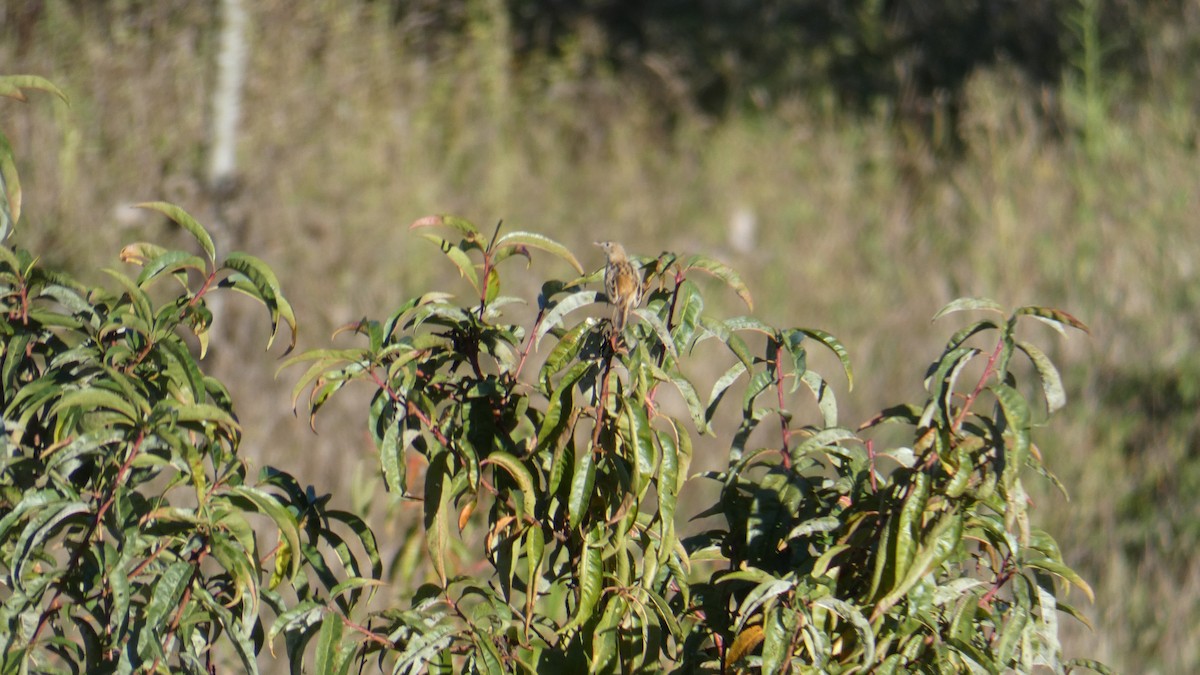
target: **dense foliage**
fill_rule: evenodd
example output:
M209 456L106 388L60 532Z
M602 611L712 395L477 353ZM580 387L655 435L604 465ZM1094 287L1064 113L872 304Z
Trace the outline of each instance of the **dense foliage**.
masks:
M1065 403L1059 374L1040 348L1017 337L1019 320L1032 317L1060 329L1085 327L1065 312L1027 306L1008 314L992 301L964 298L942 311L997 311L1003 319L976 321L955 332L927 374L927 400L886 410L859 431L896 423L907 426L907 445L882 448L840 424L832 386L807 364L809 346L832 350L852 378L848 355L835 337L816 329L771 327L749 316L720 318L709 312L697 275L717 276L750 306L750 294L734 271L712 259L667 253L642 261L649 296L624 334L614 335L610 321L574 313L606 298L590 288L602 272L544 282L529 327L507 323L504 310L522 301L501 295L503 263L547 250L581 272L573 253L546 238L521 232L488 236L460 218L432 217L414 222L413 228L445 227L451 235L426 234L469 281L476 299L462 306L442 292L411 299L384 321L365 320L347 327L367 342L361 348L318 350L295 358L313 362L295 392L309 386L313 414L349 380L366 380L376 388L369 419L389 489L408 495L407 453L419 453L429 462L423 488L426 542L437 580L416 592L410 611L386 613L376 630L389 639L364 646L394 650L399 671L431 662L446 670L529 671L576 669L629 672L668 667L688 672L751 668L765 672L845 672L865 669L1029 670L1036 665L1066 670L1057 641L1057 612L1075 613L1062 599L1063 583L1092 591L1064 562L1052 537L1030 525L1022 469L1045 470L1031 436L1035 415L1029 396L1019 388L1012 356L1023 353L1050 413ZM720 499L698 516L722 516L726 525L681 540L675 525L696 433L714 435L729 451L728 469L701 477L720 483ZM723 345L730 364L704 401L684 366L709 340ZM483 510L482 549L490 574L455 574L451 560L464 552L457 536ZM964 387L959 378L982 355L987 362ZM816 402L810 420L795 409L805 396ZM988 351L970 345L988 334L995 341ZM529 357L545 348L545 361L535 369Z
M117 290L86 286L57 271L43 268L34 254L5 245L0 250L0 404L3 408L3 435L0 439L0 672L79 672L81 668L118 672L254 672L267 635L266 618L308 598L333 607L348 607L380 571L372 534L357 516L326 508L326 501L284 472L265 468L255 480L237 453L242 430L226 387L204 373L184 335L190 334L202 356L213 318L205 302L215 290L237 290L266 306L275 329L296 330L292 311L269 267L250 255L234 252L220 259L208 234L184 211L162 202L142 205L164 214L194 236L200 252L171 251L146 242L128 245L121 259L142 268L135 278L108 268ZM0 176L4 177L0 233L6 240L20 217L20 185L7 141L0 135ZM23 99L22 88L58 90L38 77L0 77L0 94ZM303 652L306 637L287 634L287 652Z
M185 334L203 356L212 319L204 300L218 289L238 290L265 305L275 330L296 324L271 269L246 253L219 257L207 231L176 206L148 203L195 237L198 254L133 243L121 258L142 268L134 279L112 270L118 291L83 286L6 244L0 265L4 438L0 482L0 566L6 631L3 670L213 670L227 658L251 672L263 647L283 635L292 668L303 669L313 636L316 672L344 672L368 658L395 672L643 671L724 672L994 672L1099 665L1065 660L1058 645L1058 612L1075 613L1064 601L1068 584L1091 591L1063 561L1053 537L1031 525L1022 476L1029 468L1048 476L1032 436L1039 397L1050 414L1066 403L1060 376L1044 352L1021 335L1026 318L1063 330L1085 326L1064 312L1032 306L1009 312L985 299L960 299L938 315L969 310L997 313L956 330L926 375L924 400L889 408L857 430L841 423L831 382L808 366L809 346L831 353L853 385L849 356L838 339L818 329L772 327L751 316L719 317L701 279L713 276L752 309L751 294L734 270L710 258L666 253L638 260L648 291L623 332L613 331L597 281L565 246L536 233L496 231L489 236L464 219L437 216L413 223L471 285L470 301L433 291L405 302L385 319L349 324L361 346L316 350L291 359L309 365L294 388L314 414L347 383L363 380L375 389L367 416L388 490L423 501L428 580L413 580L409 607L372 608L367 590L384 576L372 533L356 515L334 510L283 472L269 468L253 483L237 451L240 429L226 388L203 372ZM502 295L505 280L546 253L570 267L569 277L544 281L523 325L521 298ZM20 218L20 187L6 141L0 148L4 238ZM692 478L689 469L696 435L708 435L729 452L726 469ZM700 513L679 513L682 493L694 481L715 485L719 497ZM689 364L727 362L705 397ZM21 98L21 88L55 89L36 77L0 79L0 93ZM686 515L724 521L690 537L676 532ZM277 534L273 549L259 548L264 530ZM409 471L412 456L421 457L424 476Z

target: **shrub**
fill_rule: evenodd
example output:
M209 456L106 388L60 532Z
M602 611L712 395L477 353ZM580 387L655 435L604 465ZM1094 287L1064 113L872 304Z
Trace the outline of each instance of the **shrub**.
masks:
M161 202L141 205L163 213L194 236L201 253L169 250L147 243L130 244L121 253L122 260L142 267L136 278L106 269L119 290L89 287L44 266L29 252L0 245L0 396L4 428L0 443L0 626L0 672L76 672L85 667L107 671L212 672L216 669L257 672L256 658L267 636L264 618L310 599L322 604L310 621L335 623L382 571L371 531L355 515L326 508L327 499L301 487L291 475L268 467L253 481L237 451L242 429L225 386L204 373L183 335L191 333L202 356L212 318L205 301L216 290L237 290L265 305L276 330L296 331L291 309L268 266L251 256L234 252L220 260L210 236L183 210ZM20 216L20 186L6 139L0 136L0 166L4 196L0 236L7 238ZM59 91L39 77L0 77L0 93L19 98L25 88ZM303 652L305 634L294 631L287 636L288 656ZM277 531L269 548L259 543L268 528ZM335 560L345 573L337 577L327 559ZM352 543L332 528L353 532Z
M587 274L569 249L535 232L485 233L463 219L436 215L413 223L472 286L469 303L436 291L410 299L385 319L349 324L359 346L313 350L287 362L308 364L294 390L313 416L348 382L364 381L374 388L367 419L387 489L422 502L428 576L411 582L410 605L378 608L370 592L385 576L373 533L358 516L334 509L283 471L267 468L254 483L237 453L240 429L227 389L200 368L212 319L205 299L218 290L237 290L264 305L277 334L285 324L295 338L295 318L268 265L242 252L219 258L208 232L177 206L147 203L193 235L198 254L141 243L126 246L121 258L142 268L135 278L110 270L118 291L89 287L40 266L30 252L0 247L0 402L5 407L0 476L0 570L3 574L4 671L136 670L206 672L232 661L252 673L264 645L283 635L292 669L301 670L310 651L318 672L344 672L371 659L394 672L636 672L901 672L1103 669L1098 663L1063 660L1056 623L1068 584L1092 592L1064 562L1051 535L1032 527L1022 478L1027 468L1048 476L1031 431L1066 402L1060 377L1043 350L1021 337L1024 320L1086 331L1070 314L1036 306L1007 311L988 299L959 299L937 316L969 310L996 313L957 330L927 372L925 400L887 409L857 429L843 426L830 382L808 366L809 347L830 351L853 386L849 355L836 337L812 328L776 328L749 316L723 318L712 313L700 276L714 277L752 309L751 294L734 270L711 258L670 253L639 259L647 294L623 331L615 332L596 286L602 271ZM504 281L544 253L567 264L571 274L542 283L527 326L510 319L523 299L501 295ZM722 525L681 537L681 502L690 480L709 481L719 496L693 517L723 519ZM0 147L4 238L20 218L20 189L6 140ZM729 452L725 470L688 477L697 436ZM724 357L723 371L702 399L694 363ZM41 79L0 78L0 92L20 97L22 88L56 89ZM279 533L270 551L258 546L264 529ZM424 477L408 473L412 456L424 458Z
M981 319L955 332L928 372L926 401L889 408L856 431L839 425L837 401L826 378L807 366L809 346L833 351L852 383L849 357L838 339L817 329L771 327L749 316L720 318L710 314L697 274L715 276L751 306L750 294L734 271L710 258L664 253L641 261L648 292L623 335L614 335L612 321L574 313L606 298L592 288L602 272L545 281L528 327L507 322L505 310L524 301L500 295L513 260L545 251L583 272L572 252L547 238L523 232L487 235L458 217L429 217L412 224L414 229L441 227L450 237L425 233L472 286L473 300L459 305L447 293L429 293L408 301L384 321L364 320L346 327L366 343L358 348L314 351L293 360L312 363L295 390L308 388L312 414L349 381L365 380L375 389L368 420L389 490L408 495L407 454L416 452L429 462L423 488L425 539L436 580L416 591L409 610L382 613L370 650L394 651L396 672L422 667L445 671L632 672L644 670L802 672L1031 669L1035 664L1061 670L1087 662L1063 661L1057 639L1057 612L1076 613L1062 601L1061 583L1092 591L1064 562L1052 537L1031 526L1021 474L1028 466L1048 476L1031 436L1036 416L1010 362L1017 352L1027 356L1049 413L1065 404L1060 376L1042 350L1017 336L1022 318L1086 331L1082 323L1062 311L1026 306L1006 315L999 305L983 299L956 300L938 315L967 310L995 311L1002 320ZM680 539L676 510L688 476L695 434L710 434L730 453L727 470L702 475L720 486L720 498L697 516L722 516L726 526ZM685 367L701 342L723 343L729 364L704 402ZM451 559L464 546L454 532L479 517L485 534L472 561L487 560L490 574L453 574ZM879 449L863 433L891 423L905 426L909 444ZM963 389L959 377L981 355L988 355L981 372ZM814 420L792 411L800 394L815 400ZM688 414L674 417L661 400L672 389ZM996 340L988 352L969 344L989 334ZM733 403L735 422L716 416ZM544 363L534 368L529 355L545 351Z

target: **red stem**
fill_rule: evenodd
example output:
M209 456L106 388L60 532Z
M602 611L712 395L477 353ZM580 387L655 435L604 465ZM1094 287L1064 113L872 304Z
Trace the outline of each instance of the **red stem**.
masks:
M541 324L544 318L545 313L543 309L540 309L536 318L533 328L529 336L525 347L522 351L517 367L514 372L513 377L514 382L518 379L532 347L534 339Z
M952 433L957 433L970 409L982 391L986 384L987 379L994 373L994 366L1002 350L1004 343L1003 337L998 342L986 365L983 373L973 392L968 396L950 428Z

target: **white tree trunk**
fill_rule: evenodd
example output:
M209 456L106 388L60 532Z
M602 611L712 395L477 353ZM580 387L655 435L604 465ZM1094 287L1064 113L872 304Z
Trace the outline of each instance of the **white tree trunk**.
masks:
M221 0L222 22L217 60L217 79L212 101L213 114L212 142L208 178L209 188L220 202L223 193L227 192L235 178L237 167L237 138L248 49L246 41L247 16L243 0Z

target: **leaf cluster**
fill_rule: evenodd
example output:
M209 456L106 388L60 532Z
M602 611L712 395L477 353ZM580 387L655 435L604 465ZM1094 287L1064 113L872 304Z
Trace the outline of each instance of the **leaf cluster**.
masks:
M134 277L116 269L106 270L116 288L90 287L44 267L33 253L0 245L0 402L4 429L0 441L0 672L211 672L218 669L257 672L257 658L268 637L265 620L295 607L317 605L316 616L341 616L381 571L372 533L358 517L326 508L326 501L282 472L267 468L254 480L237 452L242 433L228 390L199 366L213 317L206 304L212 293L230 289L248 295L266 308L276 333L286 325L294 343L296 319L271 269L253 256L235 252L220 259L208 233L182 209L161 202L141 205L161 213L193 235L199 254L144 243L127 245L120 257L141 269ZM4 183L0 237L7 240L20 216L20 187L8 143L0 143L0 168ZM38 77L0 77L0 92L18 99L25 87L58 91ZM313 632L293 625L286 635L288 654L296 658Z
M926 372L924 399L891 407L857 428L842 425L833 385L809 365L809 347L832 353L853 388L850 354L836 337L815 328L776 328L751 316L719 317L707 302L705 278L714 278L753 310L751 294L734 269L705 256L633 257L647 290L622 331L615 330L601 286L603 268L587 273L569 248L537 233L485 233L461 217L432 216L411 226L440 250L471 290L466 302L436 291L409 299L384 320L364 319L341 328L355 346L312 350L284 362L305 367L292 393L295 406L305 395L311 421L346 384L363 381L373 390L366 416L385 486L397 496L422 503L418 532L428 566L411 566L407 604L380 608L371 599L385 572L373 532L359 516L336 509L285 472L269 468L252 480L238 450L242 430L226 388L200 368L213 318L208 301L213 292L238 291L265 307L276 338L285 325L295 345L296 318L269 266L246 253L219 254L207 231L181 208L159 202L145 204L192 234L198 253L135 242L120 253L138 274L107 270L117 289L85 286L6 243L20 216L20 186L7 142L0 136L0 405L4 410L0 455L0 672L257 670L257 656L282 637L292 670L343 673L369 665L391 672L973 672L1105 670L1099 663L1064 660L1058 640L1058 613L1080 616L1066 600L1070 586L1092 595L1048 534L1032 526L1023 478L1030 469L1052 481L1033 437L1034 428L1066 403L1062 379L1047 354L1019 330L1031 319L1064 332L1087 327L1066 312L1034 306L1008 311L988 299L958 299L935 317L965 311L996 314L957 329ZM504 282L544 253L570 268L570 276L546 280L533 300L503 295ZM694 449L700 437L728 454L724 470L690 475ZM58 91L38 77L0 78L0 93L22 99L25 87ZM692 515L685 490L699 482L716 488L717 499ZM720 523L681 537L684 516ZM703 387L695 372L716 362L720 375Z
M1050 413L1065 403L1060 376L1042 350L1016 336L1019 319L1031 317L1061 329L1085 327L1064 312L1036 307L1020 308L1000 322L983 320L957 331L929 370L924 403L892 407L855 430L840 425L834 387L808 364L809 346L832 352L853 387L849 354L835 336L813 328L776 328L749 316L721 318L709 312L697 274L714 275L751 307L750 294L734 270L710 258L669 253L637 260L648 293L622 334L602 313L581 311L607 299L594 289L604 270L585 275L566 247L528 233L487 236L463 219L435 215L413 223L413 229L440 227L452 237L426 234L468 282L477 299L461 306L447 293L429 293L408 301L384 321L365 319L345 327L366 345L309 352L291 360L310 364L293 391L297 404L306 389L312 415L346 383L363 379L375 389L368 420L388 489L423 502L425 544L431 571L406 610L385 611L370 620L381 640L361 643L393 672L681 671L696 672L1000 671L1045 666L1065 671L1057 636L1057 612L1078 615L1063 599L1063 582L1092 592L1064 562L1052 537L1030 526L1021 473L1026 466L1048 476L1032 439L1033 413L1010 362L1017 351L1028 357ZM728 449L728 468L697 477L718 483L720 499L695 517L722 517L726 524L682 539L676 530L696 436L706 434ZM507 312L525 301L501 295L506 259L530 256L529 245L553 254L580 274L543 283L529 324L511 323ZM704 400L684 366L712 339L729 362ZM959 379L985 351L968 344L992 334L996 345L970 388ZM879 450L868 433L884 425L901 428L909 443ZM988 300L964 299L942 310L1004 310ZM465 532L475 522L484 532L473 555ZM414 455L426 469L420 484L406 472ZM461 571L473 562L486 562L485 573Z

